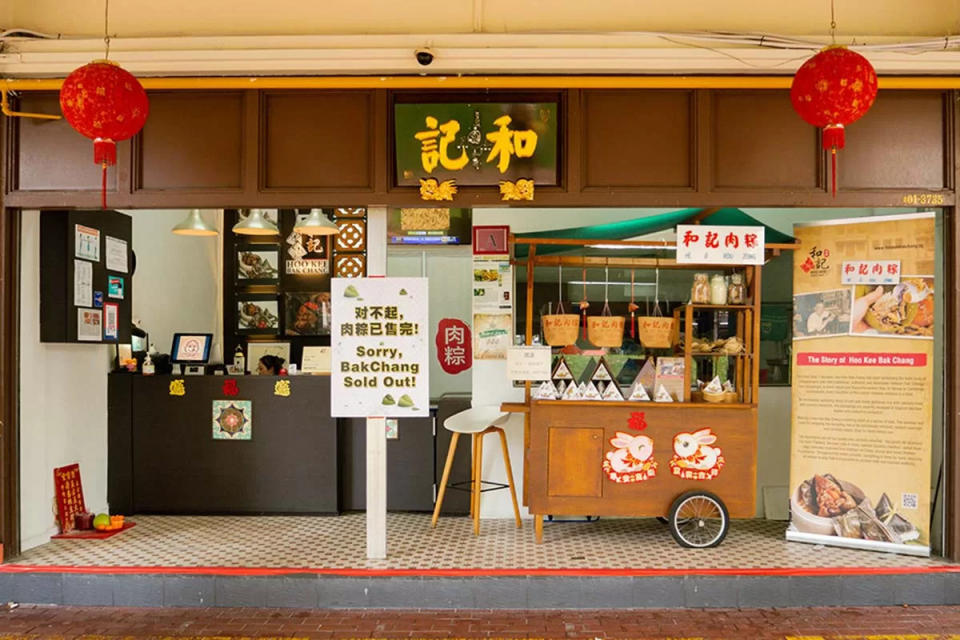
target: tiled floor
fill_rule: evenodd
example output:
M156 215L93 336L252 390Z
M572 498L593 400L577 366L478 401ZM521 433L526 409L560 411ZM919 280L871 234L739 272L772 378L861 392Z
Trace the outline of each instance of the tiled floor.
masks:
M677 546L666 527L654 519L604 519L594 522L545 522L544 545L535 545L531 521L518 531L512 520L484 520L479 537L473 537L470 519L461 517L441 518L436 529L430 529L430 514L389 513L388 518L388 559L372 561L365 558L365 516L361 513L322 517L142 516L132 517L138 526L106 540L55 540L26 552L14 562L23 565L111 566L240 567L334 569L686 569L801 567L921 567L946 564L940 560L786 542L783 535L786 523L761 520L734 521L726 540L715 549L691 550Z

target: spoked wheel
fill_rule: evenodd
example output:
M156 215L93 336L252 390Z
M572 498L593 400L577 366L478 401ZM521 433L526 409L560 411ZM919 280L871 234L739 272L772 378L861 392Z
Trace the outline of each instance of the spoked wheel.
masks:
M691 491L682 495L675 500L670 510L669 523L671 534L679 545L689 548L708 548L717 546L723 541L729 528L729 517L726 507L720 499L709 492Z

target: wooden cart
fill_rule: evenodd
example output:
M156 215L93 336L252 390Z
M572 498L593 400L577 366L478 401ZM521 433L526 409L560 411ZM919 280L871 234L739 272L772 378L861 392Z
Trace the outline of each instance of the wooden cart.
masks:
M710 547L721 543L727 532L730 518L746 518L755 516L756 483L761 267L735 267L745 275L748 305L682 305L673 315L680 325L682 351L677 348L672 356L685 358L683 402L552 400L531 400L531 383L527 383L525 404L505 404L503 409L525 413L524 503L535 516L536 542L542 542L543 518L547 515L666 517L675 541L686 547ZM698 317L723 313L745 346L743 353L732 355L729 369L737 397L731 403L707 403L692 387L690 374L693 361L717 357L717 353L694 353L692 346ZM526 343L532 345L534 266L555 266L682 269L693 271L728 272L735 270L714 265L679 265L671 258L536 255L538 245L587 245L587 240L515 239L518 244L527 244ZM654 244L590 240L589 244L649 245ZM792 246L766 245L767 251L777 253Z

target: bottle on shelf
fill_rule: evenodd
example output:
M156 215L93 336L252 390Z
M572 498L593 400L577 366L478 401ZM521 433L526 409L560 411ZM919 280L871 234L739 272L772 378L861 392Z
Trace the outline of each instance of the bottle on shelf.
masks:
M151 353L153 350L153 345L150 345L147 351L142 367L142 375L154 375L155 371L155 366L152 360Z
M710 303L714 305L723 305L727 304L727 297L728 289L725 277L719 274L715 274L711 279L710 288Z

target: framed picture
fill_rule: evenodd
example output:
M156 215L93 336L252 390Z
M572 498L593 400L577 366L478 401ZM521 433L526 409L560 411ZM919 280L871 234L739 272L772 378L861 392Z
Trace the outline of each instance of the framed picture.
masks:
M509 226L503 225L498 225L494 226L473 226L473 255L495 255L508 253Z
M258 364L261 357L268 355L272 355L283 359L283 364L284 368L288 367L290 362L290 342L258 342L248 341L247 346L247 366L250 372L254 375L258 375Z
M280 326L279 307L277 295L245 294L237 296L236 332L243 334L275 335L279 333Z
M247 244L239 246L236 251L236 279L238 284L274 284L278 282L280 277L280 257L279 244Z
M212 400L212 437L216 440L252 440L252 401L244 400Z
M295 231L295 225L307 217L306 213L294 212L293 215L284 217L285 226L283 230L285 238L283 246L284 273L288 276L329 276L332 240L330 235L309 235L301 234Z
M307 336L330 335L331 319L330 292L298 293L289 292L284 294L285 332L287 336Z

